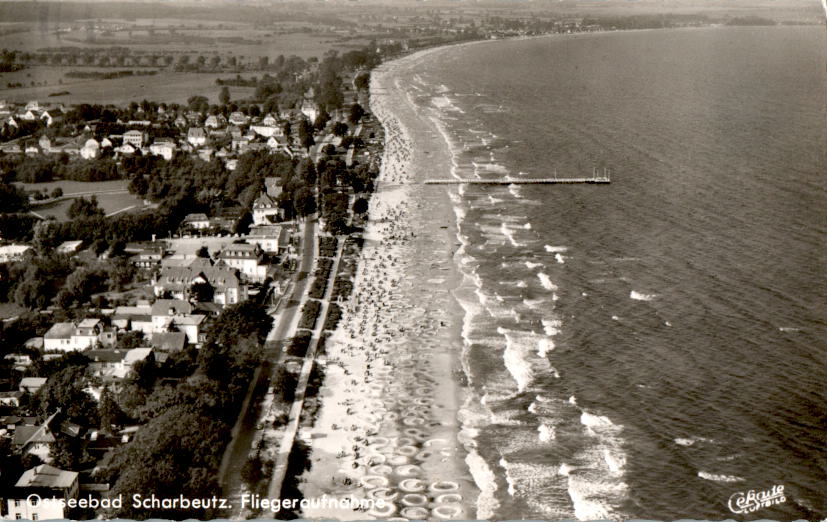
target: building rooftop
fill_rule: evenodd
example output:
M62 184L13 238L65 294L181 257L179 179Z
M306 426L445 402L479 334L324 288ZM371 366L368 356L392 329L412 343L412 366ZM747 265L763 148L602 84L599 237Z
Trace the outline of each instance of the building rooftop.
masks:
M47 464L42 464L23 473L15 486L20 487L46 488L57 489L70 489L78 477L78 473L61 470Z

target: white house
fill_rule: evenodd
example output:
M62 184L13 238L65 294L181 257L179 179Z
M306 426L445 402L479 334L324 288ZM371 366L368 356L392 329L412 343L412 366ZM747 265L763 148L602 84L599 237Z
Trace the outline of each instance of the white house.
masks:
M300 110L302 114L303 114L309 119L311 123L315 122L319 112L317 106L313 103L309 101L305 101L302 105Z
M0 263L7 263L22 260L25 253L31 249L31 246L23 245L9 245L0 247Z
M98 157L100 153L100 145L95 139L91 138L86 141L84 145L80 151L81 156L85 159L93 159Z
M206 134L203 128L197 127L193 127L188 130L187 139L188 142L195 147L199 147L205 145L207 140Z
M170 141L155 141L150 147L150 152L154 155L161 156L168 161L171 160L175 151L176 147L174 143Z
M220 252L218 257L228 265L237 269L251 280L256 281L265 281L268 264L262 264L262 250L258 245L242 243L228 245Z
M210 221L206 214L200 213L193 213L186 216L183 222L184 225L200 230L210 228Z
M274 223L272 218L277 218L280 214L280 209L275 200L263 192L253 203L253 221L255 225L265 225Z
M99 319L85 319L76 325L70 322L61 322L53 324L44 336L44 349L48 351L52 350L65 351L74 351L83 350L92 347L100 340L102 335L107 334L104 330L103 325ZM111 332L108 332L111 338Z
M8 495L5 519L10 520L29 520L33 521L44 520L63 519L66 514L64 507L66 501L78 498L79 494L79 476L77 472L65 471L46 464L42 464L24 472ZM30 495L37 495L42 499L57 499L65 502L52 501L48 502L26 502Z
M147 133L137 130L131 130L124 133L122 138L124 145L128 144L132 146L137 149L141 148L148 139Z

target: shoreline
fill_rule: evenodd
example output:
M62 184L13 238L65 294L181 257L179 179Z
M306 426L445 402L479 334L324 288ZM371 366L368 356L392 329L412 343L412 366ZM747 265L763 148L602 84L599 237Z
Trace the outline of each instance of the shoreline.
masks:
M303 475L301 489L305 498L348 495L385 501L385 507L359 512L343 509L307 509L301 515L309 518L364 519L366 515L376 518L475 518L478 490L466 464L466 449L460 441L459 413L465 397L460 385L463 380L461 331L464 313L452 293L463 278L455 262L457 234L455 210L444 188L421 185L426 169L452 171L451 155L431 120L417 113L405 93L393 88L401 68L440 48L428 49L383 65L374 71L371 87L371 109L385 129L385 147L377 189L370 203L369 220L353 293L345 308L340 326L327 342L326 379L320 391L321 405L315 426L302 435L311 444L311 470Z
M455 43L420 50L380 65L371 73L371 110L385 129L385 147L376 191L371 199L368 224L354 290L338 328L327 342L326 379L320 391L321 405L314 427L306 430L302 438L311 444L310 471L301 476L303 497L347 496L385 500L392 508L360 512L344 509L306 509L301 515L306 518L363 519L370 517L387 519L452 518L492 518L499 506L498 491L509 489L511 484L496 475L476 447L477 419L486 418L486 410L469 386L466 335L468 312L459 297L470 285L459 263L465 246L458 230L463 217L455 210L454 193L443 186L427 186L420 183L435 171L456 177L456 166L448 135L428 109L417 107L405 89L401 72L433 54L457 47L502 41L643 31L634 30L591 33L555 34ZM411 370L430 379L425 386L405 389L392 381ZM418 322L425 322L426 344L419 337L403 339ZM446 497L428 490L439 483L451 488ZM407 408L410 401L426 401L428 412ZM419 420L403 418L407 414L434 419L427 430ZM393 422L398 418L415 423L413 432ZM428 346L431 336L443 341L441 351ZM429 316L428 304L440 319ZM439 455L428 451L439 444Z

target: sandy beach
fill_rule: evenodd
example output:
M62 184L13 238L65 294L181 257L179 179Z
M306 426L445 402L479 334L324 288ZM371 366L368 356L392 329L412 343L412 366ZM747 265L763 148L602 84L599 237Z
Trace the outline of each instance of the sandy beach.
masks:
M382 506L366 513L340 509L307 509L303 517L347 519L465 519L475 517L478 491L466 464L466 451L460 442L457 414L462 402L462 372L460 364L462 311L450 293L459 283L453 256L457 247L454 213L445 187L423 185L418 182L437 173L450 177L451 157L433 122L417 113L397 85L400 69L431 51L425 51L385 65L373 72L371 110L383 122L386 143L378 188L371 201L370 218L354 290L339 327L328 342L322 403L315 425L300 435L311 445L311 469L303 475L301 488L305 498L353 496L383 500Z

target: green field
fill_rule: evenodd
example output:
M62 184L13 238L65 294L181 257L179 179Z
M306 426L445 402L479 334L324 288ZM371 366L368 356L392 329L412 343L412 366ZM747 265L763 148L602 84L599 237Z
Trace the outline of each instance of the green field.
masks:
M107 215L118 211L124 211L139 209L143 207L143 201L139 198L131 194L100 194L95 196L99 205ZM47 218L52 217L59 221L68 221L67 212L73 200L65 200L54 204L34 208L33 211L42 216Z
M128 185L128 180L117 180L97 182L85 182L64 180L55 181L40 183L14 183L27 191L42 191L45 189L49 192L55 188L60 187L66 195L76 193L99 191L126 190Z
M62 180L50 182L32 184L16 183L27 191L44 191L51 192L55 187L60 187L66 195L102 191L125 190L128 184L127 180L118 180L99 182L83 182ZM99 206L108 214L133 207L143 208L143 201L138 197L128 193L120 193L118 194L96 194ZM33 212L45 217L53 217L59 221L64 221L68 220L66 213L72 202L71 200L65 200L53 204L33 207Z
M207 96L212 103L217 103L220 87L215 84L215 79L234 77L228 73L184 73L163 71L156 75L119 78L108 80L80 80L70 84L65 81L63 85L58 85L59 68L37 68L26 70L36 82L47 82L46 86L27 87L12 89L5 89L6 82L4 74L0 76L0 97L10 102L26 102L32 100L38 100L42 102L61 102L68 105L80 103L125 105L131 102L146 99L151 101L171 103L186 103L187 99L194 95ZM239 99L251 96L253 88L231 88L232 99ZM67 95L49 97L50 93L69 91ZM66 67L65 71L73 69Z

